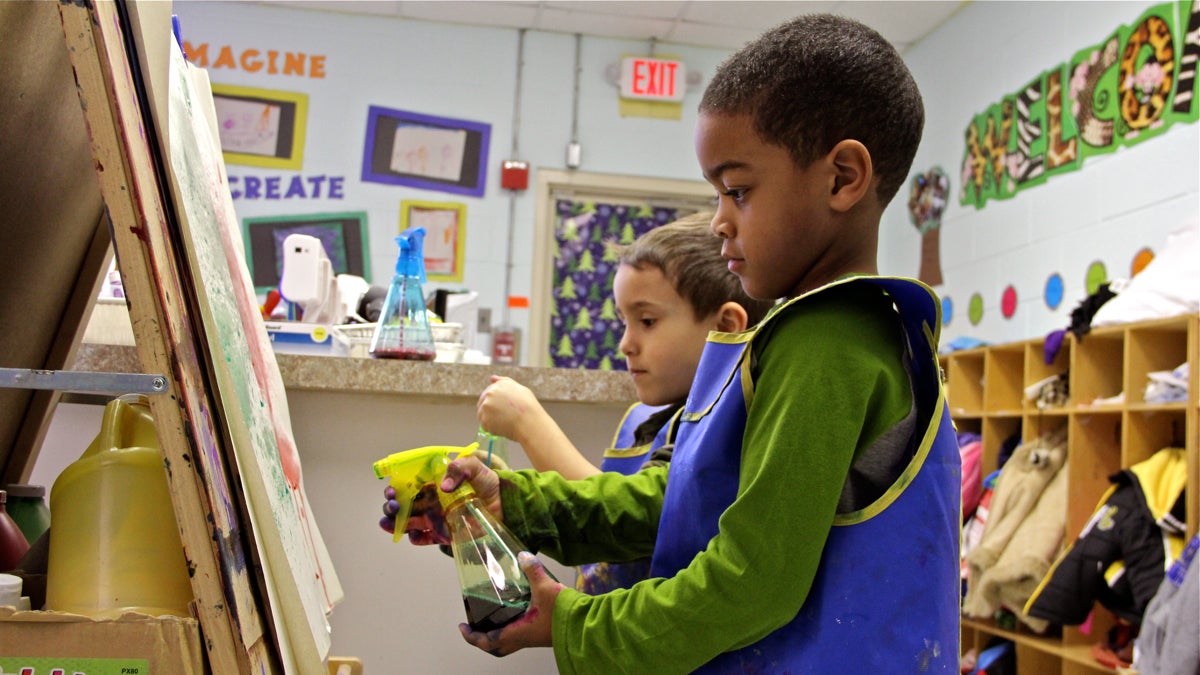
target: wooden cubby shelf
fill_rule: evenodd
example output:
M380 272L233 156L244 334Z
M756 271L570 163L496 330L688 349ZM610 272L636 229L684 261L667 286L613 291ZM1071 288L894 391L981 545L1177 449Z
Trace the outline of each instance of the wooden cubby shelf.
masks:
M1145 460L1164 447L1184 447L1187 458L1187 491L1194 496L1200 486L1200 386L1200 331L1197 314L1093 329L1080 338L1070 333L1047 364L1044 338L952 352L939 357L945 374L949 409L958 430L978 433L982 438L982 475L986 477L998 468L1001 447L1016 433L1023 443L1064 427L1067 432L1067 472L1068 510L1064 542L1074 542L1110 484L1109 475ZM1112 623L1111 614L1098 605L1089 635L1070 625L1047 636L1034 634L1021 623L1015 631L998 627L993 621L962 618L962 649L981 651L995 636L1013 641L1019 675L1091 675L1116 672L1095 660L1091 645L1101 640ZM1145 395L1150 373L1174 369L1185 361L1189 364L1187 399L1173 402L1146 402ZM1054 376L1066 376L1070 395L1064 405L1043 408L1025 396L1025 389ZM1200 500L1193 498L1187 504L1188 537L1196 534L1200 519Z

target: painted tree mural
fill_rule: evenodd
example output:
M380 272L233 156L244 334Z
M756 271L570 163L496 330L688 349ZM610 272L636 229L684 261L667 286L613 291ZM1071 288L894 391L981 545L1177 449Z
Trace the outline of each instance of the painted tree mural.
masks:
M554 256L554 305L551 311L551 360L555 367L580 368L608 370L625 368L624 357L617 347L624 328L617 318L611 298L617 258L615 250L618 245L630 243L649 230L672 221L685 213L676 208L662 208L645 205L619 205L561 200L557 202L556 250Z

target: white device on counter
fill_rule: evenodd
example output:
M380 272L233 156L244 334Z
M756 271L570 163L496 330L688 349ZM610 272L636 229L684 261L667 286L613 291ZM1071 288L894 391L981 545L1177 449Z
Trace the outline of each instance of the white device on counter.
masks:
M446 296L443 320L449 323L457 323L463 325L460 340L467 348L477 347L476 336L479 312L479 293L474 291L465 291L450 294Z
M330 261L319 239L305 234L289 234L283 242L283 265L279 289L281 297L303 309L303 322L333 324L342 322L346 314L337 286L337 280Z
M367 323L366 319L358 314L358 308L362 299L369 289L371 285L361 276L346 274L337 274L336 279L339 295L344 306L345 312L343 317L338 323L352 319L362 323Z

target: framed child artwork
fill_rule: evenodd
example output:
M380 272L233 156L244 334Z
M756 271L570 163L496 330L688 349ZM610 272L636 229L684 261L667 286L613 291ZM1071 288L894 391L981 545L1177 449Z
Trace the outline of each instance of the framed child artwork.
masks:
M298 170L302 169L308 102L307 94L253 88L249 87L212 84L213 102L216 109L218 132L225 163L272 168Z
M462 282L464 263L466 205L459 203L410 200L402 200L401 205L400 227L401 231L411 227L421 227L425 229L423 249L426 274L429 279L435 281Z
M484 196L490 125L481 123L370 106L363 158L362 181L405 186L471 196Z

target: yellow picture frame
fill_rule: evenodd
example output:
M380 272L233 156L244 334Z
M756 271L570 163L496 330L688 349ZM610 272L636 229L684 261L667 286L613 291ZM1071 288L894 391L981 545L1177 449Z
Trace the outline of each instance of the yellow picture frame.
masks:
M463 278L465 243L466 204L461 203L415 200L402 200L400 206L400 231L413 227L423 227L425 231L423 250L427 278L432 281L461 282Z
M223 157L226 163L279 169L302 170L308 107L308 94L231 85L211 84Z

